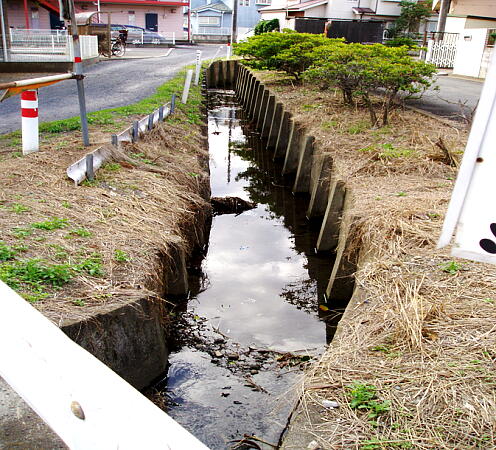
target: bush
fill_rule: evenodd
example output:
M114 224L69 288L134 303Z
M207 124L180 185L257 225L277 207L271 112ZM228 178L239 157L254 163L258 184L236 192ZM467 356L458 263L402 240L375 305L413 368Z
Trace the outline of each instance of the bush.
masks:
M254 34L257 35L261 35L259 34L275 31L279 31L280 28L278 19L274 19L270 20L262 20L258 22L254 29Z
M389 47L398 47L405 46L409 48L409 49L413 49L418 47L416 42L413 38L406 36L395 36L395 37L385 42L385 45Z
M384 92L385 99L382 106L382 126L387 125L389 113L394 104L399 92L405 92L409 94L421 93L432 84L431 79L436 70L433 65L420 61L414 60L408 53L408 47L387 47L381 44L368 45L335 43L315 49L311 56L314 60L314 64L306 71L304 76L307 80L319 84L321 88L337 88L341 90L345 103L352 104L355 97L361 98L369 109L372 126L379 125L376 108L370 98L371 91L380 90Z
M313 58L312 53L315 48L328 44L332 41L320 35L301 33L290 31L265 33L248 38L246 41L234 45L235 54L239 55L245 58L247 65L260 70L269 70L284 71L299 81L300 76L313 62Z

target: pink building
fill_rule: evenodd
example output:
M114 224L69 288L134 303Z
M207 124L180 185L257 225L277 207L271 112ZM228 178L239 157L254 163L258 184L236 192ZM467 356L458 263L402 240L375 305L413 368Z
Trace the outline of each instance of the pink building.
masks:
M76 12L83 12L96 11L99 3L101 11L111 12L111 24L132 25L165 34L174 32L179 39L183 38L183 9L189 6L189 0L99 0L75 0ZM36 29L45 29L56 28L59 23L58 19L59 9L57 0L41 0L35 1L9 0L7 10L8 25L13 28Z
M138 26L146 29L150 31L154 31L164 34L175 33L182 36L183 28L183 7L189 6L189 0L181 1L139 0L100 0L100 11L111 12L111 22L115 24L130 25ZM76 0L77 9L82 12L96 10L95 0Z

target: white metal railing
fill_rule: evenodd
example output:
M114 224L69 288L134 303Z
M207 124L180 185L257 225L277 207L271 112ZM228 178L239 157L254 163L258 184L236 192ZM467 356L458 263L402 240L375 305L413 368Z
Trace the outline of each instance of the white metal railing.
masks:
M10 45L8 51L10 55L10 61L17 62L72 62L74 53L73 50L72 37L68 35L66 30L19 30L15 29L10 31L9 39ZM97 36L80 36L82 55L82 60L93 58L98 56L98 45Z
M0 375L63 440L71 449L117 449L128 450L140 448L153 450L169 449L208 450L203 444L140 393L92 355L72 341L58 328L0 280ZM15 408L12 413L15 418Z
M229 27L198 27L194 32L194 34L200 35L221 36L226 36L231 35L232 31L233 30Z

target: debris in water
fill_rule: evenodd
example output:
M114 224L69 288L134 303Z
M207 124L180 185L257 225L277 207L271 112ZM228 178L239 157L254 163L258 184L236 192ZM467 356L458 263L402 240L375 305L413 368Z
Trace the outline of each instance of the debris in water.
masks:
M244 200L238 197L211 197L211 203L213 210L213 215L232 214L240 214L245 211L255 208L257 205L256 203Z

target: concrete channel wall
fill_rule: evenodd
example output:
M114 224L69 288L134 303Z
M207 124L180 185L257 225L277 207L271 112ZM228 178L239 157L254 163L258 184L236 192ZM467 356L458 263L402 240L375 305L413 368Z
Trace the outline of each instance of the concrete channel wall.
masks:
M265 150L271 154L274 160L279 160L282 166L282 174L294 179L292 189L294 193L309 193L307 217L313 220L322 220L319 236L315 245L316 251L336 251L336 258L326 292L326 297L331 304L343 304L352 297L354 288L354 278L359 256L359 249L347 250L353 247L350 243L358 231L357 219L347 213L353 201L352 195L344 180L339 179L333 169L333 158L317 146L314 136L308 134L302 125L295 121L290 112L286 110L284 104L247 68L237 61L215 61L206 70L206 84L208 89L230 89L234 91L247 116L261 136Z

